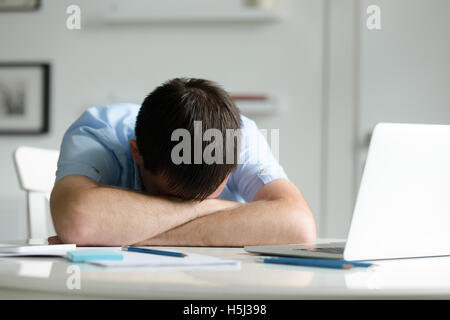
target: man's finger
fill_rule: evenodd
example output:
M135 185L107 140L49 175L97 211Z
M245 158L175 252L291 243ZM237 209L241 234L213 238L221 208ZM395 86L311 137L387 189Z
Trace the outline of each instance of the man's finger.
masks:
M48 238L48 243L51 244L60 244L62 243L57 236L53 236Z

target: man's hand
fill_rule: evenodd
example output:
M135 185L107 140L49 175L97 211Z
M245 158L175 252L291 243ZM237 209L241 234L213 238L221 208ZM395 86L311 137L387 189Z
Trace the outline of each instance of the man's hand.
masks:
M58 244L62 244L62 243L57 236L51 236L53 237L48 237L48 243L51 245Z
M152 238L134 244L139 246L150 245L197 246L233 246L308 243L313 242L316 238L316 228L313 216L306 202L300 192L292 183L285 179L281 179L270 182L258 191L253 202L241 205L236 207L218 211L213 214L207 215L193 220Z

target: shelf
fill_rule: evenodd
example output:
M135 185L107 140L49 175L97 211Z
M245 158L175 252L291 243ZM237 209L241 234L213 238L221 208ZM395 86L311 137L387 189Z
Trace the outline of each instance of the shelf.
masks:
M273 97L262 94L232 94L231 96L233 100L236 105L244 115L255 116L266 116L275 114L278 110L276 99Z
M223 3L213 2L209 2L208 5L203 1L178 2L178 5L172 4L168 1L154 1L142 2L126 3L118 1L111 1L102 18L103 23L111 24L176 23L204 23L227 22L231 23L236 22L253 22L257 23L274 22L279 20L279 14L271 9L247 6L239 2L227 0ZM230 1L228 5L224 5L226 1Z
M109 24L152 23L186 23L201 22L205 23L220 22L274 22L278 20L278 16L273 13L267 12L242 12L240 13L235 12L231 13L188 13L184 14L180 13L174 14L163 13L146 15L142 14L140 15L132 15L110 14L104 16L103 21Z

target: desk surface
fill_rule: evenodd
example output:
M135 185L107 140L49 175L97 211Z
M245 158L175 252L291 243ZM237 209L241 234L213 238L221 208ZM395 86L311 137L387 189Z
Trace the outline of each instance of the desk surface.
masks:
M242 261L240 268L231 267L184 269L166 269L137 268L121 270L107 269L87 264L77 264L80 268L81 289L68 289L67 283L73 271L67 268L74 264L60 258L0 258L0 298L55 298L59 299L96 298L137 298L160 299L325 299L336 298L340 299L365 298L450 298L450 257L441 257L377 261L378 267L374 269L357 268L349 270L337 270L296 266L264 264L256 261L259 256L247 253L241 248L200 248L196 247L182 248L172 248L178 251L203 254Z

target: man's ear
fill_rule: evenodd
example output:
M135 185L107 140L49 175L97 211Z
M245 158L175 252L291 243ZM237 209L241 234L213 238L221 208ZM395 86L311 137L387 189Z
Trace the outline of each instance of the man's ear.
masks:
M130 142L130 147L132 156L135 162L139 165L143 165L143 158L139 150L136 140L132 139L130 139L129 144Z

